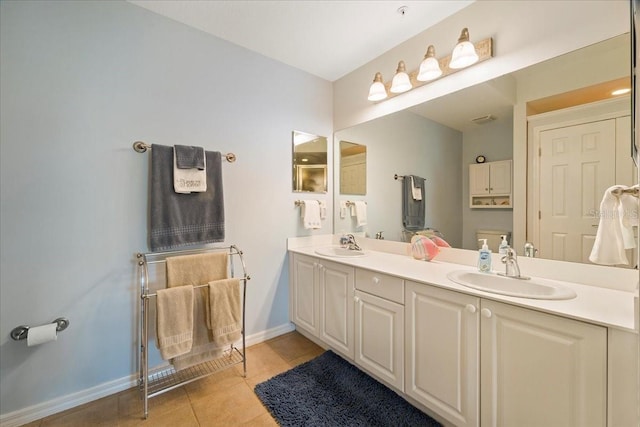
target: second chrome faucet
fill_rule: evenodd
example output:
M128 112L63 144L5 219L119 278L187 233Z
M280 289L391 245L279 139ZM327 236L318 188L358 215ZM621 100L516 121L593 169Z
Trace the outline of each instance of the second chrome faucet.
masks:
M506 255L502 257L501 261L505 266L505 273L498 273L498 274L506 277L518 279L523 280L527 280L531 278L520 274L520 269L517 260L517 255L514 249L509 247L507 250Z

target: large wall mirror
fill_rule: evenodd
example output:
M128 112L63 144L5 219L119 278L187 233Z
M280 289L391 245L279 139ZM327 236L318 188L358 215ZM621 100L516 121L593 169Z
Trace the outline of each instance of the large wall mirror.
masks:
M292 172L293 192L327 193L327 175L328 171L327 156L327 138L298 131L292 131Z
M566 121L581 121L577 115L585 105L606 105L603 111L586 113L621 119L614 123L614 136L609 147L616 168L611 181L592 188L589 206L584 205L585 212L593 210L590 225L594 236L598 206L606 185L621 184L632 185L638 175L630 155L630 94L611 99L611 90L630 86L630 37L627 33L475 86L378 119L336 132L334 141L356 141L367 146L367 163L372 172L367 180L368 222L365 235L372 237L382 230L386 239L402 241L407 237L402 228L401 197L402 183L393 176L416 175L425 178L426 227L438 230L453 247L476 250L478 231L514 231L514 222L526 221L526 235L519 237L521 242L532 241L540 250L540 257L582 262L549 249L542 250L538 235L534 236L533 224L538 216L538 207L534 213L534 196L558 195L545 186L552 185L545 175L531 173L533 168L539 168L538 152L533 153L532 126L544 124L559 111L575 111ZM526 184L515 184L512 188L513 194L526 195L527 207L523 212L506 207L491 209L475 209L470 206L469 166L481 155L488 161L513 160L512 169L528 175ZM514 144L524 144L529 152L525 159L514 157ZM346 231L352 222L341 220L336 212L334 231ZM518 139L516 129L526 129L528 123L530 135ZM334 207L346 198L336 191ZM522 254L523 248L516 246L517 253Z

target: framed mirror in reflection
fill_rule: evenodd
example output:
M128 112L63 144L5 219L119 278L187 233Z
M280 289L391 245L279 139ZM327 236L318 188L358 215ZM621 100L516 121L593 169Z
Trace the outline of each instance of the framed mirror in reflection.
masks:
M401 186L393 179L393 175L418 175L426 178L425 193L425 226L439 231L453 247L474 250L478 248L477 233L494 230L513 233L515 241L508 241L522 255L524 242L530 241L539 249L538 256L545 258L585 262L563 253L563 243L556 238L545 251L532 229L539 215L532 199L533 194L556 196L543 176L533 174L533 170L540 170L540 161L528 128L533 117L544 118L572 109L578 111L586 105L611 102L611 89L630 85L630 34L622 35L504 76L353 127L336 132L334 140L354 140L367 145L368 166L377 172L368 178L368 236L373 237L378 230L385 230L386 239L405 241L401 218ZM485 155L487 162L513 160L513 196L526 201L520 209L475 209L469 205L470 189L469 165L475 164L478 155ZM612 162L623 167L612 171L612 184L631 185L635 182L618 182L620 176L637 177L627 143L607 148L613 153L620 153ZM591 205L583 208L592 212L597 212L604 189L594 187L588 193L592 195ZM617 134L631 135L629 120L619 120L614 127ZM622 95L618 102L621 116L630 114L629 95ZM578 249L579 257L590 252L587 242ZM473 118L493 117L479 125ZM568 230L556 229L554 236L565 234ZM574 185L575 181L568 177L568 186ZM345 227L340 222L339 231Z
M367 180L366 145L360 144L347 141L339 141L340 163L340 176L339 180L340 186L340 195L366 195L367 189Z
M328 168L327 159L327 138L315 135L297 131L292 131L292 179L294 192L327 193L327 172Z

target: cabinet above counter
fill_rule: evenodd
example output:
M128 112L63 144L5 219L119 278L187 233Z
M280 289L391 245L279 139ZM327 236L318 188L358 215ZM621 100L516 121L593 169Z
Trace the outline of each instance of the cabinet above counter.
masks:
M359 243L364 247L366 255L358 257L342 258L321 256L315 252L317 248L324 245L325 241L319 240L310 246L300 246L294 243L289 245L289 251L381 273L409 280L488 299L493 300L604 326L633 332L637 332L635 326L634 293L629 291L612 289L572 282L561 281L563 285L573 289L578 297L567 300L544 300L506 296L477 290L456 283L447 278L448 273L458 270L476 271L475 267L462 263L446 262L436 259L430 262L414 260L411 256L370 249L368 244L382 244L364 239ZM451 259L446 253L460 250L442 248L442 252L438 257L442 259ZM536 271L531 271L521 264L522 274L536 276ZM496 263L493 270L500 271L502 264ZM473 251L464 251L468 259ZM522 260L525 265L532 260ZM633 271L623 277L631 277ZM558 280L557 278L547 276L549 279ZM543 262L548 260L534 260Z

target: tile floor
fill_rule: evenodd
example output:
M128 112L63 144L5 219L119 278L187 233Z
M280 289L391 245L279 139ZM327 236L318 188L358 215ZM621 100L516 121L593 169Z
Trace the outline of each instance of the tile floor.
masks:
M42 419L28 424L27 427L63 426L67 427L104 426L139 426L156 427L169 426L173 427L204 426L278 426L252 390L255 385L321 354L324 350L295 331L247 348L247 378L242 378L242 366L238 365L234 367L160 395L149 400L149 416L147 420L142 419L142 401L136 387Z

